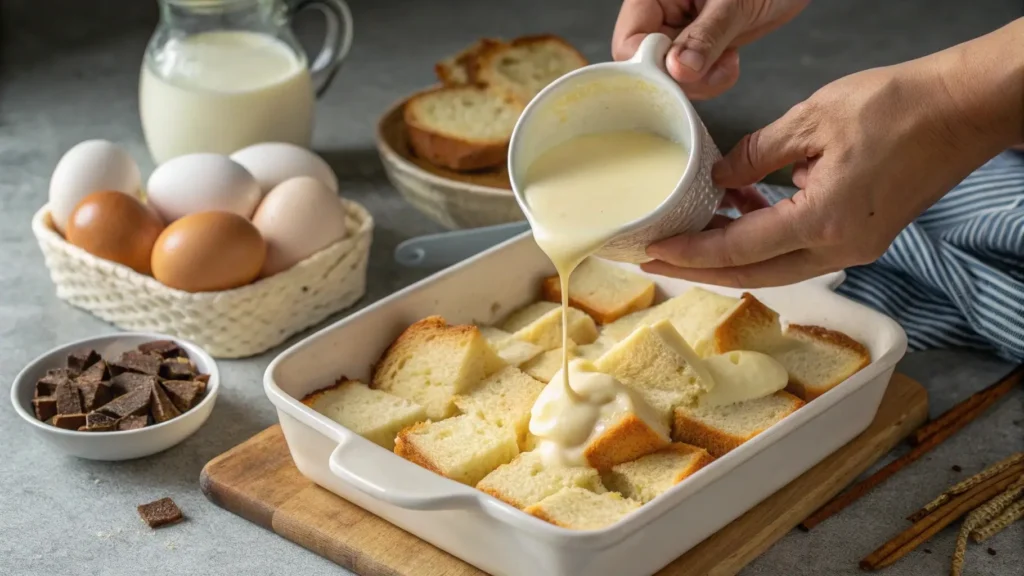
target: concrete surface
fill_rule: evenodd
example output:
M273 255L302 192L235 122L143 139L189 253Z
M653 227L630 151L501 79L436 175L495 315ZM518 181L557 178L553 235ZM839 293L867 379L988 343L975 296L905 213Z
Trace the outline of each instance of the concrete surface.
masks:
M276 351L253 359L220 362L224 388L212 417L196 435L171 450L151 458L114 465L57 456L19 420L4 398L0 406L0 574L100 575L213 574L345 574L344 570L208 503L197 489L199 470L210 459L276 421L261 388L261 375ZM24 364L55 345L115 329L57 300L28 224L31 213L45 202L49 172L63 151L87 137L121 141L150 170L137 117L136 90L139 61L155 19L155 3L130 0L96 2L5 0L0 8L0 271L0 379L7 387ZM374 120L394 99L432 82L431 63L479 36L545 32L562 33L594 60L605 59L618 1L420 2L351 0L358 35L349 61L318 109L315 145L337 170L343 193L365 204L378 220L366 304L424 276L425 272L398 269L389 258L396 243L411 236L437 231L437 227L405 205L385 181L373 146ZM916 57L984 33L1022 14L1020 0L842 1L816 2L792 24L742 53L743 77L731 93L699 108L722 148L772 119L828 81L857 70ZM792 533L743 571L744 576L790 576L858 573L855 562L906 525L901 518L955 481L1024 446L1024 392L1019 391L934 452L810 534ZM931 352L908 357L900 367L931 390L934 414L994 380L1009 368L1004 362L983 355L957 352ZM1019 524L984 545L969 548L967 574L1020 575L1024 557L1024 525ZM955 533L951 527L886 572L894 576L934 575L947 571ZM182 524L154 532L142 526L134 506L171 495L189 518ZM298 23L312 46L320 30L313 18Z

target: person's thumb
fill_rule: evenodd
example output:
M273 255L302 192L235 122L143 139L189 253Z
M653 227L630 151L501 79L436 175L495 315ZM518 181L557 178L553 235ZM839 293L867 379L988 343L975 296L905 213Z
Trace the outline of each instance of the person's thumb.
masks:
M684 28L674 42L669 58L676 66L670 65L670 70L679 82L693 82L702 79L737 36L742 33L746 16L742 13L739 2L732 0L708 0L694 21Z
M712 172L713 181L718 187L735 188L755 183L770 173L792 163L817 156L822 152L815 143L816 137L814 130L815 120L809 116L804 106L798 105L774 122L742 138L733 149L714 165Z

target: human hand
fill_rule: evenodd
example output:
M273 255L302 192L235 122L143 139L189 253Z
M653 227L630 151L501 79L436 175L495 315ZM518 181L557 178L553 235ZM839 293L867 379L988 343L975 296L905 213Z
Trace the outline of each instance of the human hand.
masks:
M769 173L794 162L793 183L800 189L795 196L768 208L749 203L747 213L731 222L717 216L707 231L672 238L650 245L647 254L656 260L643 266L646 271L698 282L748 288L788 284L877 259L906 225L976 168L1019 137L1020 115L994 115L990 121L982 121L983 111L992 107L985 85L964 80L966 67L961 58L935 56L903 64L858 73L829 84L770 125L745 137L713 170L716 185L732 188L754 183ZM1006 101L1012 103L1018 95L1010 93ZM993 86L1005 92L1006 84Z
M811 0L624 0L613 34L612 51L615 60L624 60L633 56L644 37L652 33L663 33L675 39L665 62L669 73L692 99L708 99L722 93L734 85L739 75L739 58L737 48L759 38L794 18Z

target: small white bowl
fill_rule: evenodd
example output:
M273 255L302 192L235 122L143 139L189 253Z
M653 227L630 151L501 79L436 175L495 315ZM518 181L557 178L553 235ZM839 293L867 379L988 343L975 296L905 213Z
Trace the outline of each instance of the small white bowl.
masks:
M214 406L219 389L219 372L212 357L194 343L158 333L128 332L79 340L56 348L33 360L17 375L11 390L11 399L15 410L36 432L57 449L69 455L87 459L109 461L126 460L148 456L170 448L191 435L207 420ZM198 405L173 419L136 430L105 432L80 432L55 427L37 419L31 404L36 383L50 369L66 366L67 356L72 352L94 349L105 359L112 358L143 343L158 340L171 340L186 351L200 373L209 374L205 396Z
M675 188L655 211L620 228L596 254L609 259L638 264L652 260L646 254L647 246L659 240L682 233L699 231L707 225L718 207L723 191L714 186L711 179L711 168L721 155L688 98L666 71L665 58L673 40L662 34L651 34L644 39L633 58L628 61L593 64L568 73L545 87L529 104L520 117L512 134L508 158L509 177L516 200L532 226L533 220L523 186L526 171L535 160L549 149L578 135L625 130L648 131L682 144L689 152L688 164Z

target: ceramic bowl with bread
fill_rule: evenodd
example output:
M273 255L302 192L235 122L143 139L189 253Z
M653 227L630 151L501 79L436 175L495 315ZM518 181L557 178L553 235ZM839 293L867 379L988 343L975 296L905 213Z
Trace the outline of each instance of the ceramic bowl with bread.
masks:
M509 41L488 38L482 39L436 64L435 72L440 84L404 98L385 112L378 125L377 144L388 177L397 190L416 208L447 228L473 228L523 220L523 216L511 193L506 163L509 142L517 120L531 99L552 81L587 64L586 59L564 39L553 35L523 36Z
M290 348L272 363L265 376L265 390L275 405L296 466L311 480L481 569L494 574L637 575L653 573L845 444L869 424L906 342L904 333L889 319L831 293L834 277L747 294L645 275L635 267L591 258L572 275L567 323L570 356L616 378L640 396L650 412L611 413L585 442L585 466L556 466L544 461L530 427L532 406L561 365L561 308L552 265L526 234L396 294ZM737 402L718 403L704 375L718 363L743 363L745 354L764 354L782 368L781 382Z

